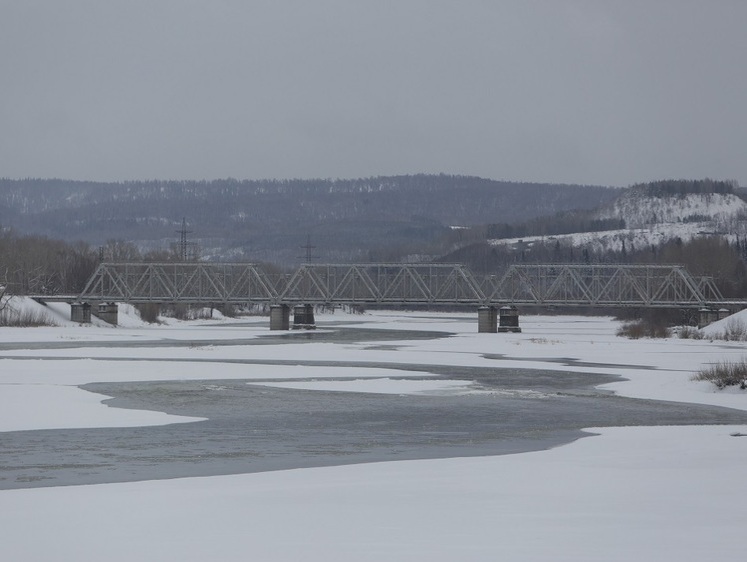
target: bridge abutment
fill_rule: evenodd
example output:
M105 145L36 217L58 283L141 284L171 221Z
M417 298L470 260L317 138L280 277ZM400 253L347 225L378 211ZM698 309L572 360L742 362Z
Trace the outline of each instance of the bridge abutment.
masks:
M289 330L290 326L290 306L281 304L279 305L271 305L270 310L270 330Z

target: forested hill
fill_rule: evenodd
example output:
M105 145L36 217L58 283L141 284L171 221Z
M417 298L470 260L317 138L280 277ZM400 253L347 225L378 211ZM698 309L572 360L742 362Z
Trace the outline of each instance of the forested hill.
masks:
M130 240L144 248L162 247L172 240L184 217L203 249L215 257L288 262L296 260L301 245L309 234L321 259L362 259L390 252L392 257L436 242L442 229L486 223L518 222L568 209L592 209L615 198L619 190L595 186L503 182L467 176L435 175L412 175L345 180L282 180L242 181L231 179L207 181L146 181L110 183L28 179L20 180L0 179L0 226L22 233L100 244L112 239Z

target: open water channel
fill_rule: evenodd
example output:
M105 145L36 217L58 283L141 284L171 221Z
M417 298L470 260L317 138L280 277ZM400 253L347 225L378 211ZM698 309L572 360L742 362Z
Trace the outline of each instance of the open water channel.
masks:
M543 449L571 441L585 435L581 428L598 426L708 424L747 424L747 413L723 408L623 398L592 387L616 379L609 376L569 372L503 369L497 356L495 368L310 361L304 364L346 367L383 367L409 371L420 381L426 371L434 378L469 380L476 392L409 395L374 394L264 387L261 380L226 380L87 384L84 389L114 397L107 403L117 407L153 410L208 419L204 421L147 427L21 431L0 433L0 489L101 483L241 473L364 462L504 454ZM388 340L444 337L444 333L388 331L329 327L323 332L293 335L295 341L369 341L386 346ZM86 347L205 345L250 345L287 342L286 335L249 340L207 340L196 342L85 343ZM36 350L81 346L80 342L35 343ZM1 344L0 351L29 346L28 344ZM281 364L285 361L261 361L254 364ZM291 359L288 364L303 364L302 359ZM220 360L209 360L219 368ZM236 359L233 363L253 363Z

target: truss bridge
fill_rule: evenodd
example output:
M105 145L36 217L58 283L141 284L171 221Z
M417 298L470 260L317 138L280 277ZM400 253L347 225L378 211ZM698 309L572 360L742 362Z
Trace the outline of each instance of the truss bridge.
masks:
M580 306L603 307L708 308L744 306L745 302L725 301L711 278L694 278L684 267L675 265L614 265L548 264L512 265L502 276L476 276L462 264L406 264L398 263L344 264L304 264L290 275L270 274L256 264L218 263L102 263L89 280L84 290L76 299L80 302L177 303L210 305L237 303L261 303L280 308L279 319L273 325L285 327L290 306L339 305L469 305L491 310L508 306Z
M503 276L478 277L461 264L349 264L339 265L305 264L290 275L273 275L254 264L185 263L103 263L96 269L78 300L141 303L153 302L199 304L231 303L304 304L450 305L457 304L488 306L500 304L619 307L699 307L727 303L711 278L694 278L684 267L675 265L579 265L575 264L511 265Z

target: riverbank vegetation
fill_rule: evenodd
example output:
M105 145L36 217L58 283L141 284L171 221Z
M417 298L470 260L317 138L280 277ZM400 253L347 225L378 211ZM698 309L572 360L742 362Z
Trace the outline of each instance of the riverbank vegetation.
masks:
M693 380L700 381L706 381L714 384L717 388L722 389L729 387L737 387L743 390L747 389L747 358L742 360L733 362L723 362L703 368L693 378Z
M56 325L51 316L44 311L26 309L14 302L18 300L6 295L4 296L0 294L0 327L28 327L51 326ZM0 293L4 292L0 286Z

